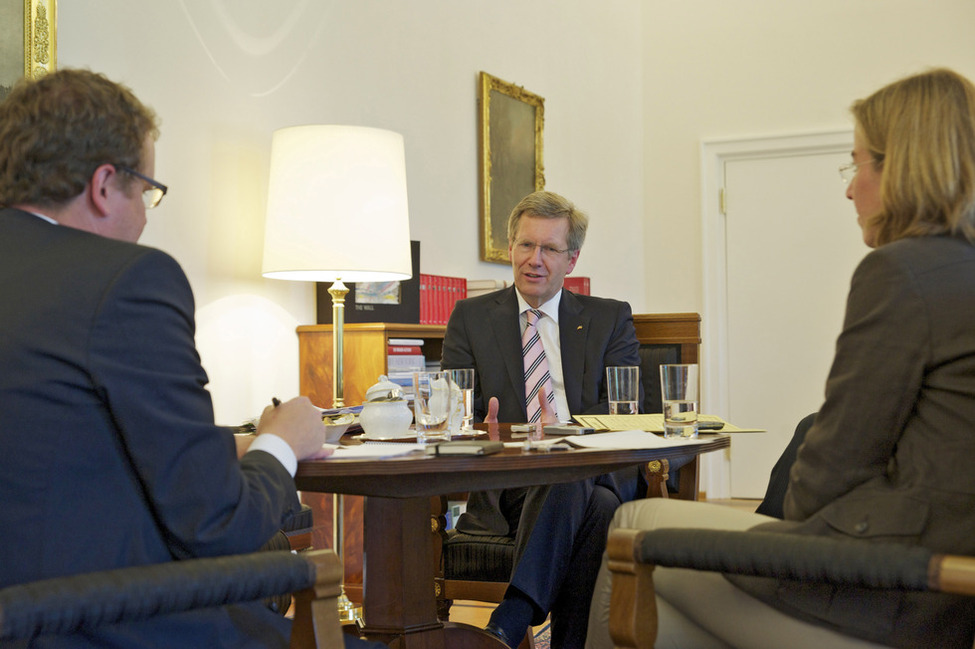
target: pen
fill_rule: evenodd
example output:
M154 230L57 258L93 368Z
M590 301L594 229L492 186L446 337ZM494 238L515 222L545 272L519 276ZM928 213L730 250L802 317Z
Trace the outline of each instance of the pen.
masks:
M278 407L281 403L281 401L276 397L272 397L271 402L272 400L272 404L274 407Z

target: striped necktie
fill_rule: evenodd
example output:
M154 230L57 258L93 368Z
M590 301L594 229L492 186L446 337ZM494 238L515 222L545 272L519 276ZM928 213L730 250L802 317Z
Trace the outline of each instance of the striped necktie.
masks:
M541 315L540 310L533 309L526 311L527 325L523 335L523 352L526 401L528 421L535 424L541 417L541 407L538 400L539 389L544 385L546 389L548 403L552 404L554 400L554 393L545 352L536 324Z

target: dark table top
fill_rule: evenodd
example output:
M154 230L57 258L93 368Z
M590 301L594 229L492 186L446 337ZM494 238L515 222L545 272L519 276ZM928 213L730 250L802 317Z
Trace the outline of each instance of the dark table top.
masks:
M607 473L633 465L660 459L677 460L729 447L731 438L725 434L701 434L706 443L663 448L632 450L610 450L578 449L566 451L524 451L520 448L506 448L499 453L483 456L425 456L413 455L381 459L357 460L343 460L329 459L300 462L295 480L299 490L395 498L408 498L484 489L507 488L572 481ZM493 425L477 424L478 428L491 430L476 439L498 439L502 441L514 441L508 424Z

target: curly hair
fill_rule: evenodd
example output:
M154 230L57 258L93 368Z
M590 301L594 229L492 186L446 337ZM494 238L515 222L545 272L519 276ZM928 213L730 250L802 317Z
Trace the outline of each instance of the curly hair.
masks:
M509 243L513 243L518 230L519 223L523 215L546 218L568 218L569 228L567 243L570 250L580 250L584 242L588 225L588 216L576 208L573 203L560 195L550 191L537 191L523 198L510 214L507 226L507 232Z
M62 69L35 80L21 80L0 104L0 205L31 204L41 206L61 205L80 194L98 166L107 163L138 169L141 165L147 136L157 139L159 131L155 113L140 102L128 88L88 70Z
M975 243L975 84L949 69L939 68L901 79L854 103L851 108L858 131L882 172L880 190L883 210L869 218L877 233L877 244L881 245L904 237L944 234L962 235Z

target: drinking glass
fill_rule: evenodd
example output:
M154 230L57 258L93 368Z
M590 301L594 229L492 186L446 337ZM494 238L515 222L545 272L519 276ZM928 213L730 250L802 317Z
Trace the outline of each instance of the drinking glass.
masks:
M452 384L452 390L456 390L456 397L452 394L450 431L452 435L461 433L468 434L472 432L473 408L474 368L444 370Z
M415 426L418 442L423 443L449 439L450 409L450 380L445 372L417 372L413 373Z
M696 438L698 434L699 378L698 366L694 364L666 364L660 366L664 424L664 437Z
M639 390L639 366L611 366L606 368L607 386L607 391L609 403L609 415L638 414Z

